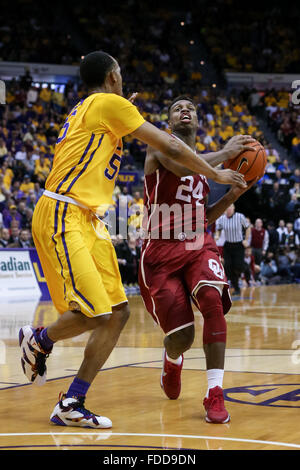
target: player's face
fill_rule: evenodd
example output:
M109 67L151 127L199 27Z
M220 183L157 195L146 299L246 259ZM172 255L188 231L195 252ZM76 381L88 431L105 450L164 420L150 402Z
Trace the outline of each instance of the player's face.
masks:
M118 95L123 96L122 79L121 70L119 65L116 61L116 64L112 71L114 79L113 88L113 92Z
M188 129L193 130L197 129L198 125L198 121L196 109L192 102L185 100L180 100L173 105L170 110L170 115L169 124L172 130L186 130Z

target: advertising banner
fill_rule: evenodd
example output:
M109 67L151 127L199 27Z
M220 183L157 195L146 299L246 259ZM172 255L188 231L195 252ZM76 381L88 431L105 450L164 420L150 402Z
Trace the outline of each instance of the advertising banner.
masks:
M31 262L29 250L8 249L0 250L0 298L9 297L36 298L41 298L41 292L33 266L32 262Z

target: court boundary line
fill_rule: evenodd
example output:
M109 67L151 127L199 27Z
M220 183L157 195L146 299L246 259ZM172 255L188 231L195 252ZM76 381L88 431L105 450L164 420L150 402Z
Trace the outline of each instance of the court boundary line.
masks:
M263 444L276 446L291 447L300 449L300 444L286 443L287 442L268 441L242 438L213 436L197 435L168 434L154 433L119 433L111 432L108 437L120 436L135 437L158 437L175 438L194 439L213 440L217 440L233 442L240 442L256 444ZM30 433L0 433L0 437L35 436L89 436L93 435L100 436L99 431L97 432L52 432Z
M150 361L146 361L134 363L131 363L100 369L98 373L116 369L125 368L132 368L159 369L155 366L151 367L143 367L143 365L148 364L161 363L163 360L154 360ZM239 371L226 369L225 372L238 373L248 373L252 374L254 373L259 374L276 375L281 374L287 375L296 376L300 375L300 374L294 373L271 372L243 371ZM0 392L4 390L26 386L35 385L30 382L26 383L16 383L12 385L6 387L0 388ZM50 382L57 380L61 380L73 377L77 374L71 374L65 376L50 378L45 381ZM264 355L249 355L241 356L226 356L231 358L248 357L253 357L257 356L260 357ZM187 371L206 371L206 369L184 369ZM194 358L185 358L188 360L205 359L205 357L196 357ZM65 371L73 372L77 373L78 369L65 369ZM266 357L281 356L282 354L269 355L267 353ZM283 354L285 356L290 356L287 354ZM6 382L0 382L1 384Z

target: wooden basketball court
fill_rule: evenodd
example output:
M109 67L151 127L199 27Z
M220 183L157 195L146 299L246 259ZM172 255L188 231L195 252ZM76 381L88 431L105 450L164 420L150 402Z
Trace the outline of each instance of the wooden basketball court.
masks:
M55 320L57 314L51 303L0 300L0 414L0 448L18 450L75 450L157 449L290 450L300 450L300 430L299 423L300 401L300 285L254 287L243 290L241 298L234 301L231 312L227 315L228 335L224 382L226 405L232 420L223 425L205 423L202 401L207 387L204 354L202 348L202 316L195 310L197 335L193 348L186 353L182 378L182 393L177 401L167 399L160 388L159 381L162 362L162 333L145 310L140 296L130 297L131 317L115 349L90 389L85 407L112 419L112 430L100 430L55 426L50 423L49 417L57 401L59 392L66 391L81 362L87 335L58 343L48 360L48 382L41 388L28 383L22 372L17 338L19 329L23 324L46 325Z

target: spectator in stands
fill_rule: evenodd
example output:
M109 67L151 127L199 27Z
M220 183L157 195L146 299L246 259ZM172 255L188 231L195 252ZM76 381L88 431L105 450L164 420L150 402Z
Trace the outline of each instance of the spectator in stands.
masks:
M38 160L36 160L35 165L35 169L34 173L38 181L43 187L44 185L47 177L50 171L50 166L51 166L50 162L48 158L45 158L45 155L42 153L40 153L40 156Z
M19 240L20 228L18 224L14 223L12 223L10 231L10 236L7 248L12 247L14 247L15 244L18 244Z
M24 171L28 174L30 181L32 177L33 176L35 167L35 163L32 157L33 157L33 152L31 151L27 151L27 157L26 159L22 161L24 169ZM25 176L24 177L25 179Z
M260 264L268 249L269 243L269 234L267 230L263 226L263 221L259 218L255 220L254 227L251 228L250 238L249 243L252 249L252 252L255 260L255 264L259 265Z
M298 236L300 240L300 211L298 211L297 217L294 222L294 230L297 235L298 235Z
M292 139L292 155L296 162L299 162L300 160L300 132L298 132L296 136Z
M29 190L28 195L26 199L26 207L32 210L33 211L36 205L37 199L37 197L34 191L35 190Z
M279 185L287 185L288 183L288 179L283 176L282 171L281 172L278 168L275 173L275 177L274 181L277 182L278 182Z
M13 204L9 206L9 211L4 212L3 215L3 224L5 228L12 228L13 225L18 226L16 227L21 228L21 224L22 218L20 214L18 213L16 205Z
M300 282L300 250L298 249L295 253L295 257L290 269L291 269L292 275L293 275L293 279L297 282Z
M6 248L8 244L9 243L10 235L9 229L2 227L0 230L0 248Z
M276 252L279 245L279 233L276 228L272 220L267 224L267 228L269 236L269 242L268 251L270 251L274 253Z
M23 161L27 158L26 148L25 145L22 145L19 151L16 152L15 157L16 160Z
M20 186L20 190L26 195L28 195L29 191L34 189L34 183L30 180L30 176L29 174L25 174L24 177L22 184Z
M252 253L252 249L251 247L247 247L246 249L245 247L244 262L245 262L244 269L244 274L245 280L248 286L250 286L252 281L253 282L254 282L260 272L260 265L255 263L255 259Z
M300 169L298 168L296 168L293 173L291 177L290 178L290 182L293 183L300 183Z
M270 193L269 200L270 206L272 210L275 213L280 217L282 214L285 201L286 198L285 193L280 187L280 186L279 182L275 182L272 189Z
M133 204L134 206L134 204L138 205L142 210L143 206L143 197L142 199L140 191L136 191L135 193L134 191L132 202L131 200L131 204Z
M287 213L287 217L289 221L293 221L297 210L299 209L300 205L300 201L297 196L298 195L294 193L293 195L292 193L290 200L287 204L285 208L285 209Z
M292 223L287 223L286 226L287 230L286 234L283 235L283 245L289 246L292 247L299 247L299 239L298 235L294 232Z
M129 285L133 285L137 286L138 282L138 269L140 260L140 256L141 252L139 247L137 247L135 238L130 238L126 244L126 249L124 253L125 258L126 262L125 269L125 280L126 280L125 284Z
M128 279L127 278L127 267L126 269L127 261L126 257L127 247L127 240L124 240L122 236L120 235L115 236L117 237L113 237L113 242L115 249L119 266L123 284L127 284Z
M14 236L14 241L10 242L7 246L7 248L28 248L32 246L31 237L30 231L29 230L24 228L24 229L19 230L18 235L19 236Z
M292 272L290 266L290 260L288 256L288 252L286 248L281 248L278 253L277 257L277 261L278 269L277 271L279 276L283 277L289 283L292 279Z
M300 183L295 182L292 187L289 191L289 195L296 194L299 199L300 197Z
M36 202L38 202L39 199L42 195L44 191L44 189L42 189L40 184L39 182L35 182L34 185L34 190L36 198Z
M19 238L19 246L22 248L28 248L32 246L31 235L30 231L27 229L23 229L20 231Z
M5 140L2 138L0 138L0 166L1 164L1 163L7 155L8 154L8 150L6 146Z
M128 216L129 214L128 223L128 231L129 235L135 236L137 229L141 229L142 228L143 216L142 207L138 204L131 204L130 206Z
M285 237L283 236L287 234L287 229L285 225L285 221L281 219L279 222L279 225L277 229L278 234L279 238L278 241L279 245L283 245L284 243Z
M276 275L278 270L276 262L274 258L274 253L269 251L261 263L260 268L260 274L263 284L269 284Z
M287 175L291 174L292 171L290 167L289 162L287 159L284 159L283 162L278 165L278 170L279 170L283 173L281 174Z
M46 87L42 87L41 91L40 92L39 97L44 108L45 109L49 108L52 94L51 86L50 84Z
M28 107L31 107L37 102L39 94L37 89L35 86L31 86L27 92L26 103Z
M270 174L274 174L276 173L276 169L277 169L275 165L274 164L274 163L268 161L268 162L265 169L265 173Z
M26 209L27 209L25 201L21 200L18 204L17 210L19 215L21 216L21 228L25 228L27 225L27 214Z
M127 203L128 205L132 204L133 198L133 196L131 195L127 186L123 186L121 189L121 195L127 199Z

